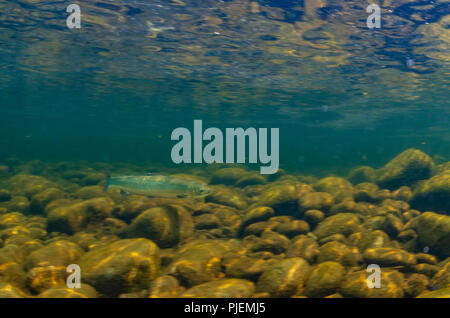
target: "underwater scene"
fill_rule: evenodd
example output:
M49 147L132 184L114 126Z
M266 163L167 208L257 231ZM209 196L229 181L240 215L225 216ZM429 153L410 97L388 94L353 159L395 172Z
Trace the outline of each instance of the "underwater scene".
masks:
M425 298L450 298L450 1L444 0L0 0L0 298Z

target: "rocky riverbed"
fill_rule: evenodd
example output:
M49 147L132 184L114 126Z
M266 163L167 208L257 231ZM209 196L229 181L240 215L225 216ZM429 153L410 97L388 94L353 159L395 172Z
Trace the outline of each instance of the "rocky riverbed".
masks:
M107 174L143 174L147 168L124 164L73 162L48 163L37 161L6 160L0 173L0 297L304 297L450 297L450 162L436 164L427 154L415 149L407 149L378 170L368 166L356 167L345 177L331 176L321 179L279 171L276 175L264 176L243 167L210 166L175 175L208 183L213 192L204 199L179 198L175 199L151 198L139 195L123 195L116 189L104 190ZM66 286L68 264L78 264L81 270L81 289L71 289ZM366 267L374 263L381 267L381 288L368 288Z

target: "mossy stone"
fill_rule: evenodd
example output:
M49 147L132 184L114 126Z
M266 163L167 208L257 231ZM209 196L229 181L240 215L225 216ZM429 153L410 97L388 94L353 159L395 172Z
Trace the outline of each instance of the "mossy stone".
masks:
M210 239L206 240L198 240L188 243L181 247L172 263L167 267L167 274L173 275L184 285L191 286L203 283L218 278L221 272L224 258L228 255L233 256L242 251L242 245L236 240L227 240Z
M304 294L309 297L324 297L330 295L334 293L338 290L346 272L344 266L336 262L323 262L314 267L306 283Z
M431 175L431 171L434 165L431 157L419 150L415 149L409 149L404 151L391 160L382 168L377 173L377 182L380 186L380 187L394 190L402 186L408 186L420 180L428 179Z
M32 196L31 200L30 209L31 213L38 214L43 212L47 204L58 199L64 198L64 192L57 188L49 188Z
M348 180L354 184L356 184L366 182L371 182L375 181L376 175L376 170L369 166L361 166L355 168L351 170L347 178Z
M376 264L385 267L389 267L402 266L412 268L416 263L415 255L401 249L393 248L367 248L364 252L363 256L366 263L371 264Z
M50 265L48 266L43 266L35 267L29 270L27 275L28 285L30 289L37 293L40 293L46 290L64 285L66 282L67 270L66 272L67 266L56 266Z
M10 201L8 200L10 200L12 196L11 197L11 192L9 190L5 189L0 189L0 202Z
M428 291L424 292L417 297L418 298L450 298L450 287L446 287L448 288L438 289L440 290Z
M346 236L358 231L360 228L360 223L358 218L355 214L349 213L338 213L338 214L331 216L327 218L317 225L316 229L314 230L314 234L319 238L323 238L331 235L340 233Z
M222 187L214 188L213 192L205 198L205 202L210 202L224 205L232 207L241 210L247 208L248 204L245 198L240 192L241 191L234 190L227 188Z
M274 210L270 207L263 206L259 206L251 209L245 214L240 225L240 232L242 232L245 228L246 227L251 224L254 223L267 220L275 214Z
M30 207L30 203L26 196L14 196L7 202L5 207L10 211L15 211L20 212L25 214L29 212Z
M49 243L41 248L34 251L26 257L25 265L27 269L43 266L66 266L77 262L83 254L83 250L77 244L67 240L60 240Z
M82 283L80 288L69 288L65 286L61 286L48 289L41 293L38 297L41 298L97 298L98 294L94 288L86 284Z
M0 282L0 298L24 298L28 297L27 294L18 288L6 282L1 281L3 282Z
M446 214L450 214L450 169L438 174L427 180L421 182L416 186L412 196L411 205L414 209L422 210L430 210Z
M405 292L405 296L408 297L415 297L427 290L428 284L429 286L429 281L426 275L415 273L413 273L408 277L406 281Z
M450 216L430 212L426 212L414 218L405 227L414 229L418 235L418 241L423 245L429 247L431 251L445 257L450 256Z
M129 227L125 228L122 236L131 238L136 237L142 237L147 238L155 242L158 246L163 248L172 247L177 244L184 241L192 236L194 229L194 224L190 214L186 209L178 205L166 205L168 206L163 206L151 208L143 212L133 220Z
M248 173L245 169L236 167L231 167L229 168L225 168L219 169L213 172L211 176L211 184L216 184L233 185L237 183L242 177Z
M330 261L336 262L340 263L345 266L356 266L360 260L361 256L357 248L347 246L347 245L337 241L331 241L326 243L319 248L320 253L319 254L317 260L320 263Z
M287 257L299 257L304 259L311 263L314 263L318 256L320 252L318 243L312 238L303 235L293 240L286 253Z
M148 288L151 281L158 276L160 264L159 249L155 243L147 239L141 238L136 239L126 239L117 241L107 245L95 248L84 254L79 263L84 281L93 287L103 295L110 297L115 297L122 293L135 291Z
M347 180L343 178L335 177L328 177L320 180L313 186L317 191L326 192L332 195L335 202L340 202L348 200L353 200L353 195L355 191L352 184Z
M109 198L104 197L102 198L95 198L83 201L70 202L62 201L62 204L51 207L47 206L46 210L49 210L47 215L48 217L48 228L50 231L61 232L71 234L82 230L82 228L91 222L96 223L103 221L105 218L110 217L115 203Z
M312 192L310 193L306 193L301 196L298 201L298 207L300 216L304 215L304 212L308 210L315 210L328 211L334 203L334 200L331 194L324 192Z
M106 193L103 186L96 185L92 185L90 186L86 186L81 188L77 191L74 193L75 197L86 200L86 199L90 199L98 197L102 197L106 196Z
M172 298L176 297L181 290L180 284L177 279L172 276L168 275L164 275L156 278L151 282L149 289L149 298Z
M268 269L262 273L257 282L256 289L257 292L267 292L273 297L289 297L303 292L304 285L310 272L310 266L306 260L296 257L282 260L275 263Z
M404 293L403 289L405 276L396 270L382 269L380 275L380 288L369 288L367 280L372 273L365 272L366 270L350 272L346 274L339 291L344 297L353 298L400 298L404 297Z
M223 279L204 283L193 287L185 291L181 296L185 298L196 298L200 297L215 298L248 298L252 296L255 290L255 287L253 282L247 280L234 278L228 279Z

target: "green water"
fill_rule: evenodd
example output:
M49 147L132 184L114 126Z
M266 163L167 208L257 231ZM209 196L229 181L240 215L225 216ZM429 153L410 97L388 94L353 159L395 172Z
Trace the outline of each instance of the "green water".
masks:
M122 1L104 0L72 1L81 7L81 29L69 29L66 24L68 1L23 0L19 1L0 1L0 164L10 171L1 176L7 189L10 176L27 172L61 182L63 172L54 166L61 162L92 172L126 174L152 172L191 173L199 175L208 183L211 171L207 164L173 164L171 132L179 126L193 131L194 120L202 119L204 128L279 128L279 167L288 174L321 178L332 175L346 177L353 168L363 165L378 169L404 150L414 148L428 154L437 166L450 160L450 111L449 96L450 35L449 31L450 9L448 1L412 1L404 0L376 1L381 7L381 28L369 29L366 24L366 1L320 0L210 0ZM249 170L259 170L260 163L246 165ZM70 198L77 187L65 190ZM79 180L72 179L77 186L86 186ZM448 205L444 205L444 214L449 212ZM441 261L447 256L436 253Z

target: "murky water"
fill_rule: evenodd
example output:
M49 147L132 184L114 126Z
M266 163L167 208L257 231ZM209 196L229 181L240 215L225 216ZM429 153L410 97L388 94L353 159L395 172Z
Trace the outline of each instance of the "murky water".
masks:
M449 39L450 5L446 0L424 1L393 0L380 2L380 27L370 28L368 1L316 0L276 1L268 0L72 1L81 9L80 28L70 28L75 21L66 10L71 2L31 0L0 2L0 297L121 297L289 297L296 296L319 297L449 297L450 253L450 182ZM236 163L238 156L226 161L227 128L268 128L267 148L270 154L272 129L278 129L277 174L262 174L261 136L246 139L242 163ZM134 189L105 188L108 176L145 176L149 173L185 179L211 189L212 193L198 198L184 187L167 190L171 185L138 183ZM194 120L202 120L202 133L213 127L222 133L222 145L209 154L229 163L209 164L204 150L210 142L204 135L197 150ZM191 134L190 161L177 164L173 162L173 131L182 126ZM67 266L71 264L81 267L81 290L67 286ZM371 288L367 282L367 265L379 265L381 288Z

